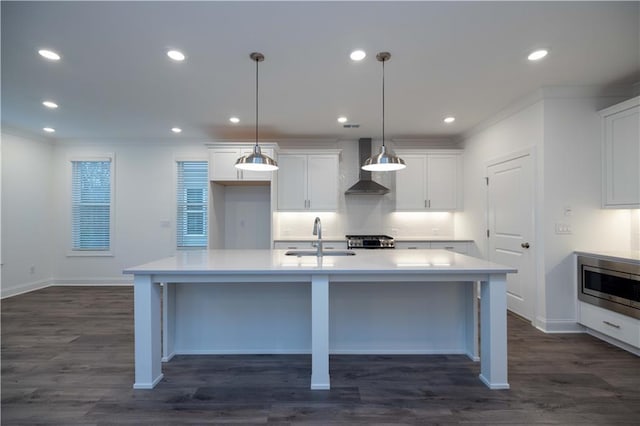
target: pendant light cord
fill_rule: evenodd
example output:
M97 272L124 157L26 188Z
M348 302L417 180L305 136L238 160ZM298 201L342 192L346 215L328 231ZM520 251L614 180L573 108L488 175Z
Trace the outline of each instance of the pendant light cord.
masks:
M256 59L256 113L255 128L255 132L256 146L258 146L258 93L259 89L258 82L258 69L259 61L260 60Z
M384 148L385 142L385 74L384 69L386 60L383 60L382 63L382 145Z

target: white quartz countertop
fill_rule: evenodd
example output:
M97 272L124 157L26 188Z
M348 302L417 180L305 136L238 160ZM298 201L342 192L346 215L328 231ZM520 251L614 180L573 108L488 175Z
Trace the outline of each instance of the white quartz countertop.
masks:
M395 242L472 242L475 240L469 239L464 239L448 237L394 237ZM317 237L287 237L285 238L280 238L274 239L274 242L313 242L317 241ZM342 237L323 237L323 242L346 242L346 237L342 236Z
M609 251L587 250L577 250L574 252L578 255L595 257L607 260L620 261L629 263L640 264L640 250L625 250Z
M478 273L482 274L501 273L516 273L517 269L445 250L424 249L420 250L394 249L396 250L356 250L354 256L330 256L326 255L321 258L314 256L285 256L286 250L211 250L183 251L174 256L125 269L124 274L165 274L169 273L192 274L283 274L318 273L361 274L365 273L378 274L416 274L432 274Z

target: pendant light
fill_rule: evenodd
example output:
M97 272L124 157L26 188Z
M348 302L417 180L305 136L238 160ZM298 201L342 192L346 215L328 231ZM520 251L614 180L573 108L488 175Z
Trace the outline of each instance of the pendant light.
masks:
M369 157L361 168L368 171L395 171L403 169L406 167L405 162L400 158L386 151L385 142L385 103L384 66L385 62L389 60L391 56L389 52L381 52L376 55L378 61L382 62L382 144L379 154Z
M263 54L256 52L250 54L251 59L256 62L256 109L255 132L255 145L251 154L241 157L236 161L235 166L237 169L256 171L273 171L278 169L278 166L275 160L266 155L262 154L261 150L258 144L258 64L265 59Z

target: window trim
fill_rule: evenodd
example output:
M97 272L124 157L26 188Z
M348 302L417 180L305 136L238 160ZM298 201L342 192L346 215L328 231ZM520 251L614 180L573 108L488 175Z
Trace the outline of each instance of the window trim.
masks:
M67 182L67 186L68 196L67 200L68 220L69 227L66 232L67 244L67 257L114 257L115 214L115 154L111 154L68 157L67 162L68 175ZM105 161L110 162L110 199L109 222L109 238L110 246L108 250L77 250L73 248L73 240L72 236L73 228L73 162L92 162Z

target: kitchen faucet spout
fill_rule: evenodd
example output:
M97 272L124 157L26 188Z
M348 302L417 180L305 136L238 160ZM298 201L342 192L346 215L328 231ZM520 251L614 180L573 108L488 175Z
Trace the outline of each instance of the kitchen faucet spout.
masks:
M317 242L313 243L313 244L317 249L317 256L321 258L323 250L322 236L322 232L321 219L317 216L314 221L313 231L313 235L317 235L318 239Z

